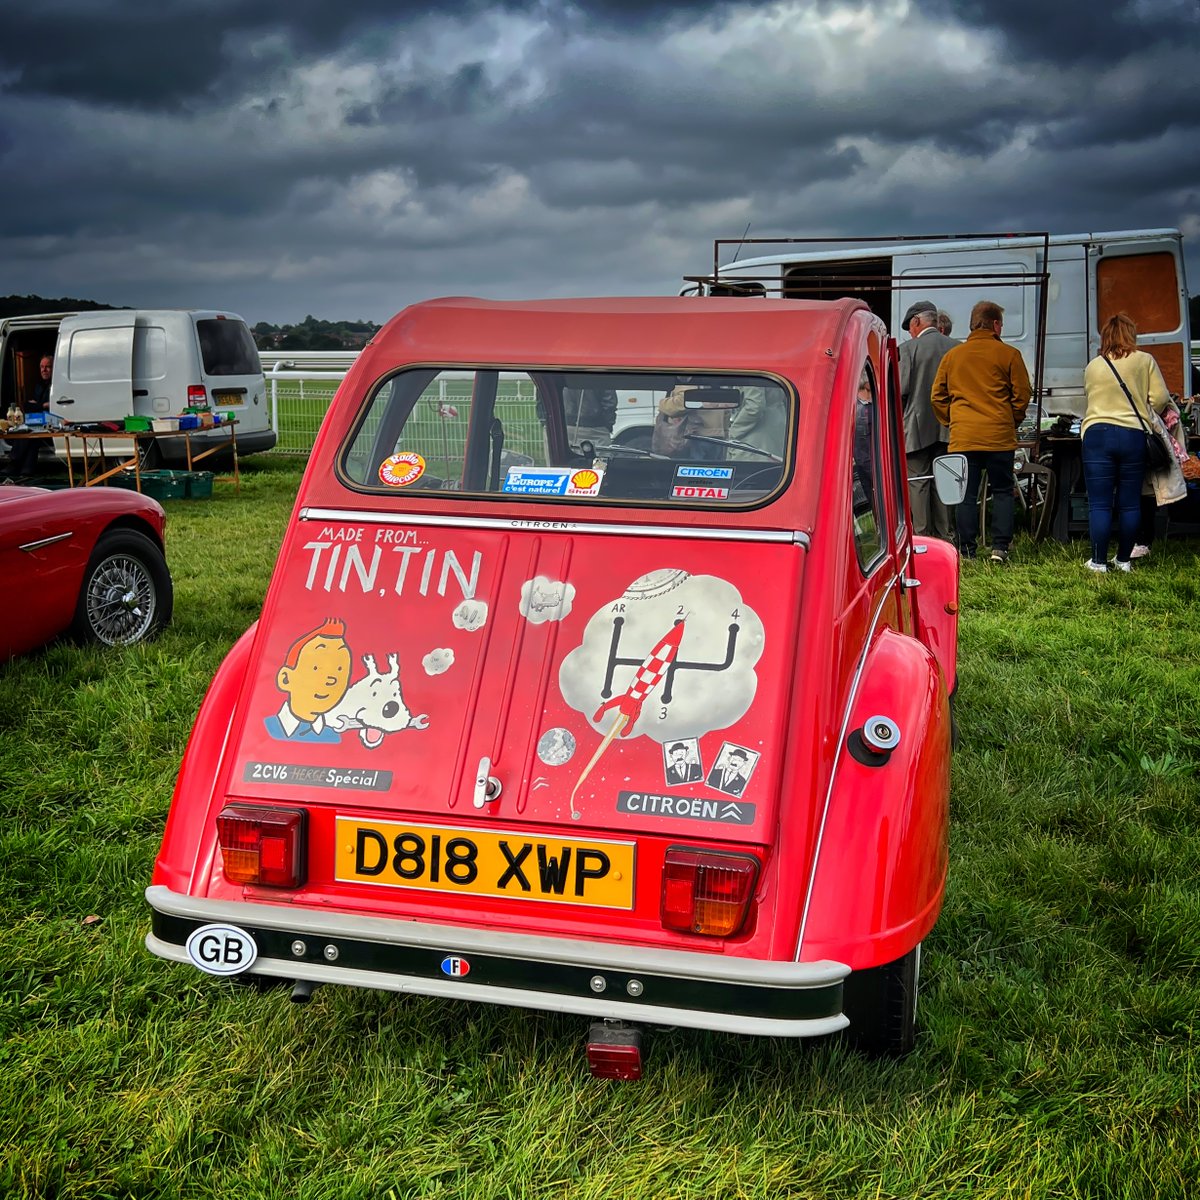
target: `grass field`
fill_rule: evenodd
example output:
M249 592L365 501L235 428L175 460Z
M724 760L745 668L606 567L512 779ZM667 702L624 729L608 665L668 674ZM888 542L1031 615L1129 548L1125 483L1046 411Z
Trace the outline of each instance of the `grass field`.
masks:
M106 653L60 645L0 669L0 1195L16 1197L490 1198L1071 1197L1194 1196L1200 1174L1200 796L1200 634L1196 543L1166 543L1132 576L1086 574L1083 548L1017 542L1009 569L974 563L965 573L950 885L943 917L926 946L917 1051L899 1063L868 1062L840 1047L673 1031L650 1034L647 1078L624 1086L590 1080L582 1054L584 1019L327 988L301 1008L280 992L257 995L150 957L141 944L149 922L143 898L191 720L221 656L257 613L303 464L270 454L246 461L241 496L219 483L212 501L169 501L168 553L176 585L175 623L156 644Z

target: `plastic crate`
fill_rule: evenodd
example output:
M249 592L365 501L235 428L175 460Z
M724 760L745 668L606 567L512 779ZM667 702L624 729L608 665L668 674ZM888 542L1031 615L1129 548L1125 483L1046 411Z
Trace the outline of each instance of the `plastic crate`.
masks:
M140 472L142 493L158 500L185 498L188 494L189 472L170 470L149 470Z
M211 498L213 491L213 473L205 471L194 471L186 474L186 496L193 499L204 498Z
M146 416L127 416L124 420L124 429L129 432L145 432L151 430L151 419Z

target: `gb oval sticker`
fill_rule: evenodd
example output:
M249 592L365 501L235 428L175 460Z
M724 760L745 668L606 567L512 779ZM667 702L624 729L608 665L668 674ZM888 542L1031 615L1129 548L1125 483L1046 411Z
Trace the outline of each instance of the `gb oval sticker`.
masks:
M191 962L198 968L207 973L220 976L230 976L246 971L257 960L258 948L253 938L247 931L232 925L215 923L202 926L193 931L186 942L186 951Z

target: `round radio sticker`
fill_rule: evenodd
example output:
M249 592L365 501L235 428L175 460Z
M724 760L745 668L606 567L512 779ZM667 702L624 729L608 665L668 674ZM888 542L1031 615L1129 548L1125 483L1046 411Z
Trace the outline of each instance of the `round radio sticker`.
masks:
M416 481L426 472L426 462L422 455L414 452L402 452L389 456L379 467L379 477L384 484L395 487L409 486Z

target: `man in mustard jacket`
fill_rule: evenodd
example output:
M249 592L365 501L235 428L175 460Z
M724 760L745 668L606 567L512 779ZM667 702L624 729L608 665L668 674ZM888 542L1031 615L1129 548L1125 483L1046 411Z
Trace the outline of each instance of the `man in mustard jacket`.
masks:
M1014 454L1017 444L1016 430L1027 409L1033 389L1020 351L1002 342L1003 308L991 301L979 301L971 311L969 336L965 342L948 350L941 360L931 393L931 405L936 418L950 430L948 451L966 455L968 467L966 499L956 509L956 526L960 555L972 560L976 555L979 526L978 494L983 473L987 473L992 496L992 562L1006 563L1013 534L1014 504Z

